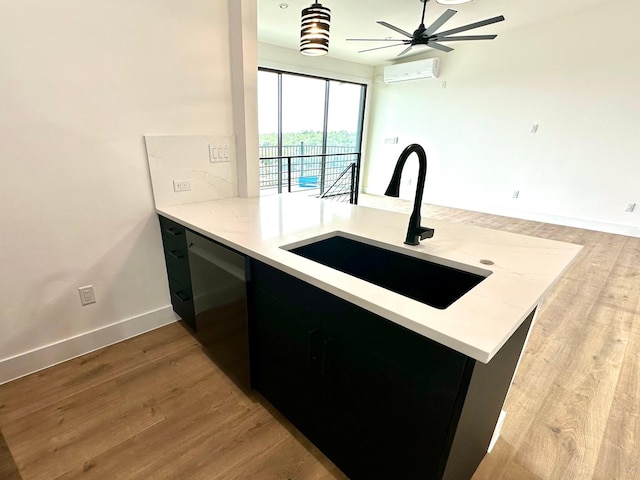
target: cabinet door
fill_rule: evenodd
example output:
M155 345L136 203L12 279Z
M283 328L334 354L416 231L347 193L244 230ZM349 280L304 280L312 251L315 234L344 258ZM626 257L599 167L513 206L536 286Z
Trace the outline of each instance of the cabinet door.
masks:
M436 479L441 478L462 406L473 364L464 356L326 292L268 267L256 264L253 279L261 288L254 288L252 366L256 388L340 468L352 479Z
M341 433L335 436L328 456L352 479L436 479L441 477L457 420L466 383L470 374L465 357L366 311L353 307L347 317L327 319L327 332L331 339L328 355L328 394L334 428Z
M324 430L324 403L325 392L317 377L320 364L320 337L322 333L319 319L311 313L299 310L260 289L253 288L251 297L253 314L251 320L252 343L251 356L252 385L290 421L313 441L317 440L314 432Z

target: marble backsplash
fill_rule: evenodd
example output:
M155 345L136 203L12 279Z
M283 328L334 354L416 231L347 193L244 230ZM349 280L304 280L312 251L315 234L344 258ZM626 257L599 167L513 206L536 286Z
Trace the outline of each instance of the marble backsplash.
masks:
M238 196L235 143L235 136L205 135L145 135L145 140L154 198L156 207L173 206ZM174 181L190 182L190 190L175 191ZM212 155L210 145L216 147Z

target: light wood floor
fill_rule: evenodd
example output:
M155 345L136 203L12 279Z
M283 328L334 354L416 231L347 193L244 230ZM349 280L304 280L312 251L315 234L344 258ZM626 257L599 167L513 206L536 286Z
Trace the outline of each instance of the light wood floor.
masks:
M174 324L4 385L0 387L0 427L23 479L341 479L345 478L321 453L255 394L246 395L226 379L179 324ZM508 413L500 440L475 473L474 480L593 479L640 479L640 239L426 205L422 217L431 217L586 245L571 269L563 276L544 303L505 407ZM363 195L359 203L407 212L411 207L405 202Z

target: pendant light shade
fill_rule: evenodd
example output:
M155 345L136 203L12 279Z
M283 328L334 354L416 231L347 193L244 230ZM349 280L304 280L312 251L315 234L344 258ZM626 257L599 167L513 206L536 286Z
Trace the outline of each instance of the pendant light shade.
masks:
M330 9L323 6L319 3L313 3L311 6L302 10L301 21L300 52L305 55L314 56L326 55L328 53L329 45L330 13Z

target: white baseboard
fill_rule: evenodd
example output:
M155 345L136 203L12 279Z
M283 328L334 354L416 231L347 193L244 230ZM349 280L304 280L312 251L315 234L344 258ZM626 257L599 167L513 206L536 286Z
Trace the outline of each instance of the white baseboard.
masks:
M640 237L640 225L611 223L587 219L569 217L503 207L478 203L471 204L466 202L455 202L445 203L432 201L428 202L425 199L424 203L429 203L434 205L490 214L559 225L635 237ZM380 192L369 192L365 189L363 192L370 195L381 196ZM402 199L412 203L412 199L402 198Z
M57 342L11 357L0 360L0 385L13 380L116 343L177 321L179 317L174 313L170 305L132 318L127 319Z
M491 452L499 438L503 424L506 417L506 411L502 410L501 411L493 435L488 448L487 453L491 453Z
M450 207L509 217L577 228L621 235L640 237L640 227L635 225L623 224L616 224L593 220L561 216L515 209L492 206L474 205L475 206L465 205L450 205Z

